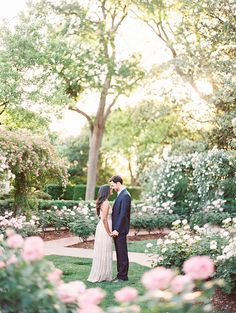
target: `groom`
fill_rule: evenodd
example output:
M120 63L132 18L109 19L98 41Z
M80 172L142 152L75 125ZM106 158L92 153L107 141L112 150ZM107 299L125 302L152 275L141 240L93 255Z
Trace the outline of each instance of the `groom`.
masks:
M130 223L131 198L131 197L127 189L123 185L123 179L119 176L113 176L109 181L112 189L117 192L117 197L114 203L112 211L112 235L114 239L115 246L117 258L117 277L112 281L116 282L123 281L128 281L128 273L129 263L127 247L127 239L126 237L129 231Z

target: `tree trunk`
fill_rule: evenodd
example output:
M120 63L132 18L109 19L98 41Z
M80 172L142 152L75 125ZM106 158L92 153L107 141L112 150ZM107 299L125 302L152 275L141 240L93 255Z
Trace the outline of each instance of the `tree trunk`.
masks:
M101 146L104 129L104 126L100 127L98 126L100 125L95 125L95 126L92 133L91 131L90 140L90 147L89 151L88 168L87 177L86 196L86 200L93 200L94 198L96 183L97 163L98 165L99 151Z
M136 186L137 184L137 176L136 178L133 174L131 163L130 159L129 161L128 164L130 174L131 182L131 186Z

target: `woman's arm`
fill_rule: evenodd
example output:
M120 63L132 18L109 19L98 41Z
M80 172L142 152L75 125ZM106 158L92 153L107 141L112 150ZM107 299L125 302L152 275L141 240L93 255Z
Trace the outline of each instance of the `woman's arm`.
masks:
M109 236L111 236L111 231L109 227L108 221L108 217L109 209L110 208L109 203L108 201L104 201L101 206L102 212L102 221L104 225L105 229Z

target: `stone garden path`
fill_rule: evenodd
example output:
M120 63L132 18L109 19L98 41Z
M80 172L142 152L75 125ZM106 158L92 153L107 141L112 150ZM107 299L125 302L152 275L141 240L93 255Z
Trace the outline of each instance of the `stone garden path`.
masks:
M79 237L69 237L67 238L57 239L55 240L45 241L45 254L48 255L52 255L69 256L83 258L93 258L93 249L85 249L81 248L67 247L70 246L82 241ZM129 261L137 263L141 265L151 267L150 261L149 260L146 254L143 253L129 252ZM116 256L114 251L113 254L113 260L116 260Z

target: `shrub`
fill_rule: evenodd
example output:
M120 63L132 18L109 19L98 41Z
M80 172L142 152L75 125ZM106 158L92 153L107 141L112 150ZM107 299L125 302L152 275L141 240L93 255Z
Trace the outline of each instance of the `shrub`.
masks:
M230 214L226 212L199 212L191 215L190 220L190 225L193 229L194 225L197 225L201 227L205 225L206 224L217 225L221 225L223 220L230 217Z
M38 199L46 200L50 200L52 199L51 195L48 194L48 193L41 191L36 191L35 193L34 191L34 196Z
M12 174L14 174L14 199L17 209L27 214L30 208L30 205L28 199L32 194L35 189L44 188L50 181L54 180L65 185L67 182L67 171L64 163L56 154L54 147L44 138L39 136L33 135L28 131L20 129L16 130L9 130L5 127L1 127L0 136L0 154L5 156L7 160L7 164Z
M75 235L81 238L84 242L87 241L88 237L94 234L96 229L94 223L92 223L89 219L82 216L79 216L77 219L72 222L68 223L68 227L71 232Z
M0 234L4 234L6 230L6 229L10 228L16 231L24 237L34 235L38 233L39 229L39 217L33 215L29 220L26 216L22 215L15 217L13 217L13 212L9 212L7 211L1 216L0 217Z
M49 205L44 206L44 210L39 210L39 218L40 225L43 230L48 227L55 227L58 231L63 227L70 228L69 224L75 222L79 223L89 220L95 230L97 222L97 217L95 211L95 206L94 202L76 201L52 201L54 202L49 201Z
M61 278L62 272L58 269L54 267L52 263L43 259L43 242L41 238L37 237L30 237L25 240L20 236L9 231L7 241L0 241L0 247L4 250L4 254L0 254L0 294L1 312L6 313L24 312L31 313L45 312L50 313L60 313L93 312L109 313L122 312L126 313L131 312L140 312L144 313L153 312L167 312L175 313L200 312L211 309L209 305L216 286L219 286L220 282L214 281L205 283L202 279L208 279L213 275L214 267L212 260L207 257L198 257L187 260L184 264L183 270L187 276L181 275L176 271L160 267L144 273L141 279L142 283L145 288L144 295L138 295L138 291L133 287L125 287L120 290L116 291L114 295L118 305L103 310L98 306L105 296L104 290L97 288L87 289L83 282L75 281L64 283Z
M54 200L60 199L61 195L62 195L64 190L63 186L56 185L54 184L50 184L49 186L48 184L45 190L47 194L48 193L52 198Z
M12 198L10 199L0 200L0 214L4 214L6 210L7 211L13 211L14 209L14 199Z
M190 227L187 222L187 220L176 220L173 224L173 230L162 239L157 239L157 244L148 246L146 251L151 259L153 267L160 266L179 268L189 257L197 255L208 255L213 259L216 265L216 277L223 278L225 279L225 291L229 292L236 287L235 282L235 278L236 268L235 264L236 252L236 232L235 234L236 219L227 218L223 222L223 228L213 228L208 225L206 225L202 228L196 225L194 227L195 232L190 231Z
M177 215L172 215L160 214L156 215L144 214L140 213L142 214L135 214L133 217L131 214L131 228L132 226L135 230L137 235L138 233L142 229L143 229L147 230L150 234L150 232L156 229L161 229L170 227L173 221L174 221L179 218L178 217Z
M0 255L0 262L1 266L0 275L0 294L1 312L6 313L22 312L33 313L41 312L56 313L60 313L69 312L64 304L58 298L56 290L56 285L49 280L50 275L56 270L52 263L42 259L43 255L43 243L41 239L37 237L30 237L24 241L18 234L17 236L11 233L6 241L0 241L0 248L4 249L4 253Z
M204 152L191 154L186 156L170 157L165 161L161 161L157 164L151 165L144 178L147 182L145 189L146 193L146 200L145 202L157 209L161 207L163 203L172 203L171 210L177 213L175 207L179 208L184 207L188 207L188 213L197 212L203 210L207 207L213 207L212 202L220 200L224 201L228 198L234 198L235 191L236 152L214 149ZM171 209L168 206L167 210Z
M51 184L46 187L45 191L49 194L51 195L52 199L57 200L55 199L74 200L83 200L85 199L86 189L86 185L81 185L69 186L69 185L64 188L61 186ZM133 200L139 200L141 195L141 188L139 187L128 187L127 189L130 193ZM110 197L110 201L114 201L117 196L116 192ZM95 198L97 197L99 186L96 186L95 194Z

